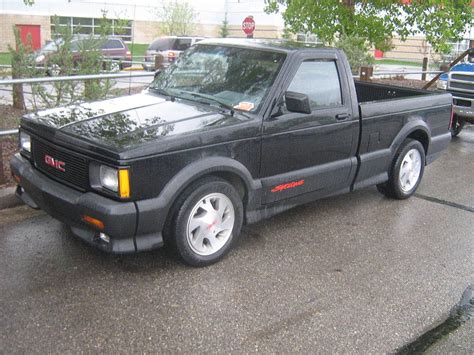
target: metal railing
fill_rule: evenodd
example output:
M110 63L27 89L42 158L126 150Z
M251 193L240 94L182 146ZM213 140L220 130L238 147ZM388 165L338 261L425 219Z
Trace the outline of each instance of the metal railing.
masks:
M77 81L90 80L105 79L122 78L145 77L150 77L154 76L154 72L149 72L145 73L124 73L102 74L82 75L66 76L48 77L30 78L8 79L0 80L0 85L27 84L45 83L49 82L68 81Z
M379 71L377 72L373 72L373 76L393 75L397 75L422 74L436 74L443 73L443 71Z
M18 129L12 129L8 130L0 131L0 137L4 137L13 135L18 134Z
M49 77L29 78L7 79L0 79L0 86L11 86L17 84L29 84L48 83L53 82L76 81L94 80L117 79L127 79L141 77L153 77L155 72L137 73L121 73L101 74L83 75L67 76ZM4 137L13 135L18 133L18 129L12 129L0 131L0 137ZM143 82L144 85L148 83Z

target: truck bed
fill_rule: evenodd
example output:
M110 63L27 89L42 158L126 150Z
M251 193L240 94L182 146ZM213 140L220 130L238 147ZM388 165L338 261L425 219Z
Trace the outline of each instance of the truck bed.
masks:
M425 126L426 136L431 138L431 142L441 140L442 144L429 145L430 141L426 140L427 147L426 156L427 162L433 161L437 155L449 143L449 139L445 141L445 135L448 133L452 99L451 95L446 93L363 82L355 82L356 91L359 102L359 110L361 118L361 126L359 154L361 164L357 179L355 183L355 188L360 188L388 180L388 173L394 151L401 143L399 139L407 137L403 132L408 130L415 124Z
M434 92L429 92L425 90L419 89L415 89L403 87L358 81L355 81L355 85L357 96L359 103L366 102L383 100L399 98L404 98L417 96L430 94L434 94Z

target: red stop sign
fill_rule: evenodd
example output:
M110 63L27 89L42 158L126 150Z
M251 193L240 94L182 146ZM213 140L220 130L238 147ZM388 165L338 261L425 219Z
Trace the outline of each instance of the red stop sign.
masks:
M243 20L242 25L242 30L248 35L252 35L255 29L255 22L253 18L253 16L248 16Z

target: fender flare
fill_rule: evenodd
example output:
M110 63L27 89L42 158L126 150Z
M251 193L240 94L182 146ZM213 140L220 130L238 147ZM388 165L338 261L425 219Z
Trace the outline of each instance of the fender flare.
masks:
M421 119L417 119L407 123L400 131L394 139L390 147L392 160L402 144L410 134L416 131L421 131L425 133L428 138L428 143L426 148L427 152L431 142L431 131L426 122Z
M214 172L228 172L239 176L244 183L248 194L250 194L255 191L259 191L262 187L261 180L259 179L255 180L245 166L241 163L233 159L224 157L207 157L194 162L186 166L169 181L162 190L159 195L159 198L165 201L167 209L169 209L176 199L188 185L206 175L212 174Z
M207 157L198 160L186 166L169 181L162 190L157 197L152 198L145 200L137 201L136 206L138 214L138 226L136 234L140 234L161 233L169 214L173 204L181 193L193 182L204 176L217 172L227 172L232 173L241 178L247 191L247 198L246 211L253 209L260 203L262 186L260 179L254 179L246 167L241 163L231 158L219 157Z

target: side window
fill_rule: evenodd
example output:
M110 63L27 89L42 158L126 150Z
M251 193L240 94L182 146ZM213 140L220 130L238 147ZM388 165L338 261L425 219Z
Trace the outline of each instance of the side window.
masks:
M335 61L312 60L301 63L301 64L290 85L288 91L296 92L306 94L309 98L312 109L338 106L342 105L341 87L338 73Z
M191 46L191 39L178 39L175 45L175 50L183 51L187 49Z

